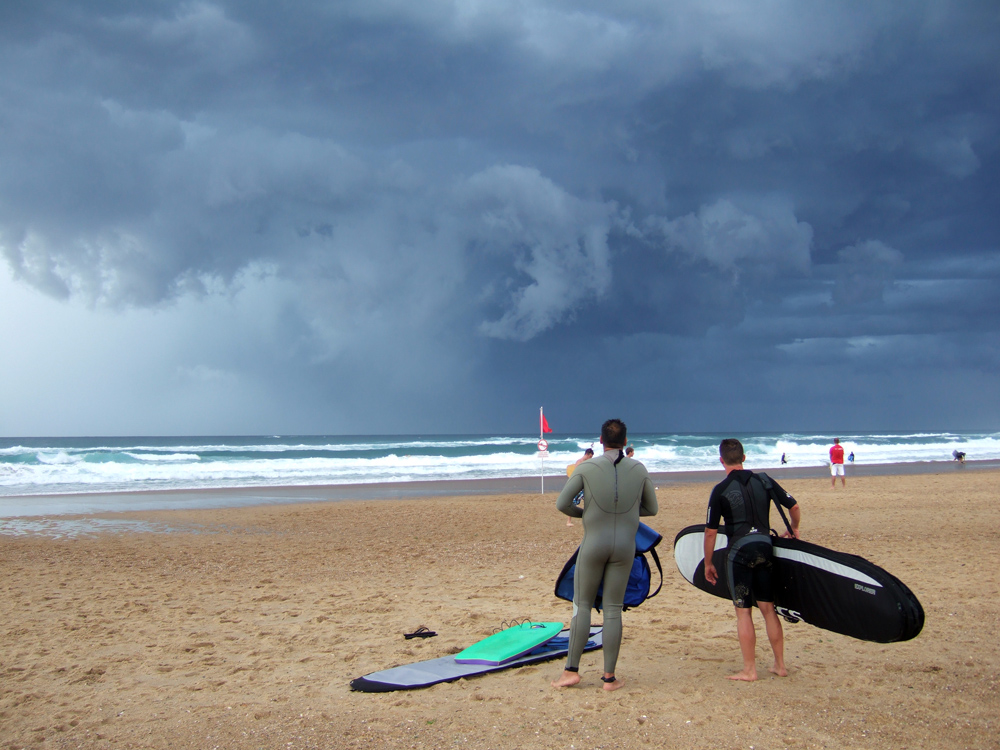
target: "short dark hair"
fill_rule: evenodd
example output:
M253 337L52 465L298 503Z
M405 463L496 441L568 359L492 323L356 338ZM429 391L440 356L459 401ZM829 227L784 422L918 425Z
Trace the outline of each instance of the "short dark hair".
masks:
M745 458L745 453L742 444L738 439L728 438L721 441L719 449L721 458L726 466L734 466L742 464Z
M593 454L594 452L593 448L589 447L586 449L585 450L585 454L590 453L588 454Z
M609 419L602 424L601 436L601 440L605 448L615 449L619 449L623 448L627 441L627 428L624 422L619 419Z

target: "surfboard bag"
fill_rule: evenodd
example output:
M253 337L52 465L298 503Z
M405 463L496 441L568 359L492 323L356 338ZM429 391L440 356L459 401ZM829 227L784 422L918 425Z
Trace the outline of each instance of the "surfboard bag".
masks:
M539 663L568 655L569 631L567 627L557 636L514 659L492 665L460 663L451 655L374 672L350 681L351 690L365 692L384 692L422 688L497 671ZM602 626L592 626L589 639L584 647L584 653L603 648Z
M636 550L624 600L623 611L639 606L648 598L655 596L662 587L663 580L662 567L655 548L663 538L660 534L647 525L640 523L636 535ZM564 566L557 579L555 587L555 597L573 602L575 569L579 550L579 546ZM650 593L651 583L651 569L645 553L651 554L660 576L660 582L656 590ZM597 611L601 611L603 604L603 582L598 589L594 607Z
M867 641L886 643L909 640L917 636L923 627L924 612L916 596L897 578L878 566L861 557L828 549L802 540L772 536L776 611L790 622L802 621L823 629ZM728 576L726 536L720 532L713 558L719 577L714 586L706 581L704 575L703 542L704 524L685 527L675 538L675 560L683 576L697 588L722 598L731 600Z

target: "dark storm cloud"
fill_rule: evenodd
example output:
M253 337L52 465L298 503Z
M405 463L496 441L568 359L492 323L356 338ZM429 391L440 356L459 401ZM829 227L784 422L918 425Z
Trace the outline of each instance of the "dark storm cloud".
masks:
M270 311L269 335L214 362L329 410L338 431L363 419L388 431L521 429L520 410L541 402L578 429L614 410L652 429L774 428L829 424L921 426L912 404L864 399L851 411L818 413L830 396L894 391L926 405L947 381L982 389L998 336L997 198L1000 15L994 3L774 3L761 8L729 3L410 3L369 1L275 5L211 2L8 4L0 15L0 248L17 278L51 295L114 310L169 306L191 296L241 296ZM726 407L731 382L744 381L760 409L734 417ZM952 416L965 425L993 423L1000 413L966 405ZM620 389L598 389L615 366ZM456 400L464 404L461 415L439 416ZM927 409L928 420L948 417L942 406Z

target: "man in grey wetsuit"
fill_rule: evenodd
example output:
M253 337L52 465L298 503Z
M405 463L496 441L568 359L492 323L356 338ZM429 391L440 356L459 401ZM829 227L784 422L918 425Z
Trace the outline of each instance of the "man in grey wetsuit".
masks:
M574 580L573 615L570 628L569 650L565 670L560 678L552 683L554 687L568 687L579 683L579 663L590 632L591 614L598 588L603 580L603 618L604 690L616 690L625 683L614 676L622 635L621 613L625 594L635 554L635 538L641 516L653 516L659 511L654 488L644 465L624 456L623 448L627 440L626 426L620 419L610 419L602 427L601 442L604 447L604 455L579 464L556 500L557 509L568 516L583 517L584 536L579 549ZM572 502L581 489L584 493L583 509Z

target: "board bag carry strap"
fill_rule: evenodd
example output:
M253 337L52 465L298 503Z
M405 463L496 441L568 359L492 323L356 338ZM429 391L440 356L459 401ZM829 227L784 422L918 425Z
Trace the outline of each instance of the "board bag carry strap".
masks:
M646 598L651 598L658 594L662 587L663 581L663 577L662 566L655 548L662 540L662 536L652 528L645 524L640 522L636 536L636 555L644 554L648 551L651 555L658 571L660 578L659 584L656 590L649 594Z
M790 536L795 537L794 532L785 514L783 507L777 498L773 488L773 481L765 474L759 473L754 475L759 478L778 511Z
M649 594L647 599L656 596L661 590L663 582L663 575L661 563L657 553L655 549L651 548L649 551L654 561L660 577L659 585L656 590Z

